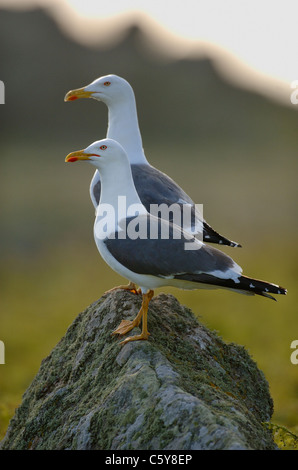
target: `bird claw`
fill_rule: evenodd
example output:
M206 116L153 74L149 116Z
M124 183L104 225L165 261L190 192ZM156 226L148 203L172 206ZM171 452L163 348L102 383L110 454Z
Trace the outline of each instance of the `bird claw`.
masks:
M138 326L135 322L127 320L122 320L118 327L112 333L112 334L116 334L123 335L127 333L132 330L135 326Z
M128 337L119 343L119 344L124 345L128 343L128 342L142 340L147 340L150 334L151 333L141 333L143 334Z
M120 285L110 289L104 292L104 295L112 292L118 290L126 290L131 292L137 295L141 293L141 289L138 289L135 283L129 282L129 284L127 285Z

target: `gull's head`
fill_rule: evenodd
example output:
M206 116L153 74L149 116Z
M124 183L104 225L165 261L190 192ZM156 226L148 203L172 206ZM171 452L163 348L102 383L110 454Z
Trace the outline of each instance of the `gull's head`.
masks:
M102 139L104 140L97 141L93 143L86 148L85 149L72 152L65 157L65 162L87 161L99 169L101 169L114 163L118 164L124 160L128 161L126 153L122 146L114 140L110 139Z
M111 74L98 78L88 85L84 87L77 89L69 91L65 96L64 101L72 101L81 98L93 98L99 101L101 101L108 105L116 101L118 102L129 97L133 95L133 91L129 83L124 79L116 75Z

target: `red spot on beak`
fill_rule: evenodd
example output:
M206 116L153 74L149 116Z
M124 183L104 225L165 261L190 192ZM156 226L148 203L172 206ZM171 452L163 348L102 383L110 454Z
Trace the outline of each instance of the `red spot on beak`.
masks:
M71 157L66 161L70 162L74 162L78 160L78 158L76 157Z
M71 95L68 99L68 101L72 101L78 99L78 97L74 95L72 97Z

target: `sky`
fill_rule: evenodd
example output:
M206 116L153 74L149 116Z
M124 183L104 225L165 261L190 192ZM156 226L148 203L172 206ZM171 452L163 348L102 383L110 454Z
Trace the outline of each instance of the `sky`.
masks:
M266 81L274 80L289 89L292 82L298 79L297 45L298 41L297 30L298 4L297 0L218 0L115 0L109 1L87 0L0 0L0 6L10 6L42 5L49 8L62 26L67 32L87 42L96 39L113 39L116 31L121 32L121 25L128 24L137 12L141 12L144 26L160 51L166 50L171 54L181 55L200 50L208 50L215 56L222 56L226 58L226 69L229 69L230 62L239 65L242 75L258 74L262 85L266 89Z

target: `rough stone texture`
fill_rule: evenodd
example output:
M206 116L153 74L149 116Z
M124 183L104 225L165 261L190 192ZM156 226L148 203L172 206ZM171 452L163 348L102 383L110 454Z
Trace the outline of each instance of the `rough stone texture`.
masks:
M1 444L1 449L43 449L47 450L68 449L143 450L250 449L275 449L270 433L262 423L270 420L273 406L265 378L243 347L233 344L226 344L217 335L201 325L188 308L181 306L173 296L161 294L153 299L150 304L148 322L151 335L148 341L134 342L120 347L119 339L111 334L123 318L133 319L141 305L141 297L128 292L116 291L104 296L80 314L48 357L43 360L39 372L25 393L21 404L10 423L7 433ZM130 334L136 334L136 329Z

